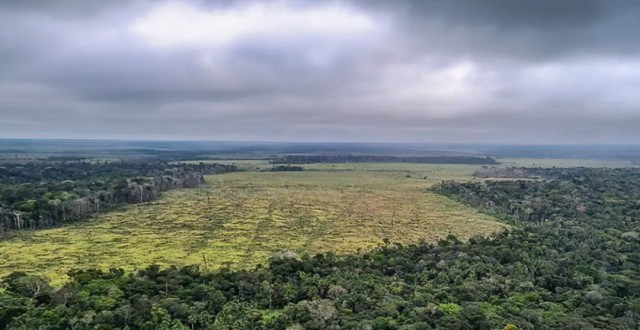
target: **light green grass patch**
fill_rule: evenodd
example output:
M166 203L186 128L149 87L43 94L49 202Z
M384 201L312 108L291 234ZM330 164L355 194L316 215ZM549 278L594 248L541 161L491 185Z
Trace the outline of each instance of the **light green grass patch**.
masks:
M0 276L19 270L43 274L53 279L55 284L64 283L68 269L121 267L131 270L155 263L166 266L196 264L211 270L227 265L233 268L244 268L267 262L270 255L279 250L289 250L299 253L335 252L341 254L374 248L383 244L384 239L405 244L416 243L422 240L433 241L452 233L464 240L474 235L489 235L504 228L496 219L444 197L428 192L426 188L444 179L469 180L476 167L463 165L432 165L410 164L391 164L319 164L304 172L240 172L206 177L207 185L200 188L169 191L159 200L143 205L133 205L99 216L96 220L58 228L24 233L18 237L0 243Z

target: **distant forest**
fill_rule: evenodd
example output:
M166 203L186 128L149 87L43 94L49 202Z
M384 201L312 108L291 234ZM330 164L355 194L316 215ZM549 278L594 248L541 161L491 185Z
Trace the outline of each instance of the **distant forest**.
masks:
M270 171L274 172L278 172L303 171L304 169L303 167L299 166L289 165L291 164L285 165L280 165L276 166L274 163L273 166L271 170Z
M287 155L274 159L272 162L276 164L297 164L320 163L353 163L376 162L401 163L446 164L468 164L493 165L497 164L496 160L487 156L481 157L477 156L393 156L371 155Z
M4 286L0 294L0 329L406 329L638 329L640 320L640 169L565 169L517 169L541 179L476 182L472 183L444 182L431 190L495 215L513 227L490 238L477 236L464 243L451 235L437 243L406 246L390 243L378 249L343 257L327 254L296 256L290 253L278 253L271 258L269 264L247 271L220 270L211 273L196 266L161 270L157 265L130 274L118 269L71 271L71 282L58 289L51 288L45 278L16 272L3 279Z

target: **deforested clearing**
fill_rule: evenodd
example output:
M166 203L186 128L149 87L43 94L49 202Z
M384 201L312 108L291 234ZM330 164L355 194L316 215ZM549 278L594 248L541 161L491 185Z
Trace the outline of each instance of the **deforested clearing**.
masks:
M273 253L284 250L299 254L329 252L341 254L368 250L389 242L406 244L417 243L422 240L434 242L451 234L463 240L475 235L487 236L506 227L494 218L442 196L426 191L429 186L444 179L472 180L471 174L476 167L463 165L401 165L394 169L391 165L354 167L326 164L305 172L243 172L205 177L208 183L200 188L169 191L159 200L141 205L133 205L98 216L96 220L58 228L27 232L0 244L0 275L21 270L34 270L51 278L58 284L65 282L67 271L73 269L118 267L132 270L152 264L167 265L197 264L202 268L213 270L221 267L250 268L266 262Z

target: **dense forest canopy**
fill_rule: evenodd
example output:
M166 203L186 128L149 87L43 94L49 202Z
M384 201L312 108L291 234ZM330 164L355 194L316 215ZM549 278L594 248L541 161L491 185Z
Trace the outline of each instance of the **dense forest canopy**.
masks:
M435 156L395 156L389 155L385 156L381 155L341 155L333 154L331 155L287 155L274 159L272 162L276 164L298 164L321 163L357 163L374 162L397 163L411 163L434 164L490 164L494 165L498 163L493 158L486 156L447 156L441 155Z
M274 163L271 169L272 172L297 172L302 171L305 169L301 166L297 166L289 164L287 165L277 165L277 167Z
M330 254L297 257L289 253L274 254L268 265L249 271L209 271L195 267L160 269L156 265L137 272L87 270L70 272L71 281L61 289L50 288L45 278L16 272L3 280L4 291L0 296L0 325L12 329L363 329L636 329L640 321L640 229L637 222L640 216L640 171L636 169L520 169L541 176L542 180L494 181L467 183L445 182L432 189L494 214L514 225L512 229L490 238L476 237L463 243L451 235L437 244L404 245L390 244L376 250L343 257Z
M192 188L203 182L203 174L225 173L237 169L232 165L210 164L201 163L193 164L186 163L172 164L157 160L139 161L90 162L80 161L13 163L0 164L0 230L0 235L8 230L34 229L59 225L63 223L85 219L99 213L103 209L127 203L141 203L156 199L161 191L176 188Z

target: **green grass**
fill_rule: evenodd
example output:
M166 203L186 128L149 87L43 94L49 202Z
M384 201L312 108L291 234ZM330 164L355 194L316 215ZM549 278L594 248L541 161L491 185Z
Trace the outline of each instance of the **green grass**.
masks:
M299 253L335 252L339 254L351 253L380 246L384 239L407 244L424 240L433 241L452 233L464 240L476 234L489 235L504 228L496 219L446 198L426 191L427 187L444 179L469 180L476 166L456 165L385 164L321 164L309 166L310 172L240 172L206 177L208 184L201 188L169 191L160 200L144 205L134 205L100 216L96 220L59 228L24 233L0 244L0 276L19 270L43 274L53 279L55 284L64 283L68 269L96 267L101 268L122 267L130 271L154 263L162 265L179 265L196 264L211 270L227 265L233 268L252 267L267 260L276 251L289 250Z

